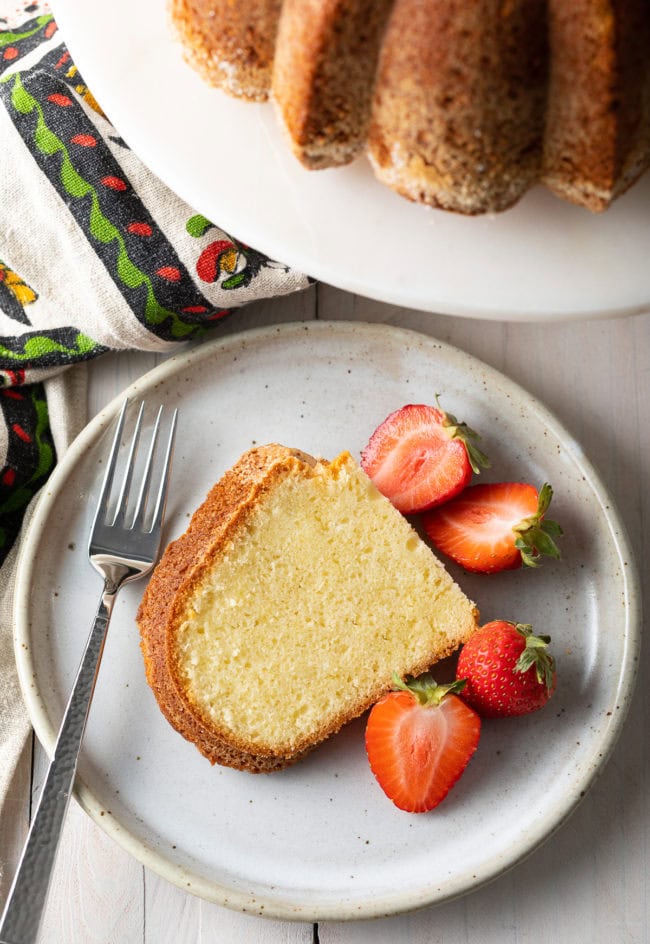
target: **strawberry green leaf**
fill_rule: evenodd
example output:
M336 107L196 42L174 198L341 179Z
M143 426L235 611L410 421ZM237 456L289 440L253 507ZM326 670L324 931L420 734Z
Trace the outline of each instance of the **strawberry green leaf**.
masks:
M550 504L553 494L550 484L546 483L539 490L538 505L535 514L523 519L513 530L517 535L514 546L520 551L523 566L537 567L539 563L538 559L542 554L557 559L561 557L560 550L555 542L554 538L562 535L563 531L560 525L554 521L542 518Z
M534 541L536 550L539 554L543 554L555 558L560 558L560 552L552 537L542 529L536 530Z
M541 488L539 493L537 515L540 519L547 511L552 499L553 493L552 488L549 483L544 483Z
M479 434L465 423L459 421L453 414L447 413L440 407L439 394L435 394L436 404L443 416L442 424L448 431L451 439L459 439L464 444L471 467L475 474L480 474L481 467L490 468L490 462L487 456L476 445L475 441L481 438Z
M550 535L556 536L560 536L563 534L563 530L559 524L553 520L545 519L542 524L542 530L546 533Z
M405 680L400 679L396 672L392 673L394 688L411 693L423 707L437 707L447 694L459 694L464 688L466 683L464 679L458 680L438 686L430 672L417 677L407 676Z
M552 692L555 669L555 663L553 658L546 648L552 639L547 635L541 636L533 635L531 624L516 624L515 628L525 639L526 644L514 668L514 672L525 673L534 668L537 680L540 684L544 684L548 692Z

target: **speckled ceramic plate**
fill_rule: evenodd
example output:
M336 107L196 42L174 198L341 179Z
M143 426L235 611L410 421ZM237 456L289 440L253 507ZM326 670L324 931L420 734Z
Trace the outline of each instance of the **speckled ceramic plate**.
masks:
M386 915L451 898L494 878L535 848L568 817L605 760L620 729L633 684L639 637L636 572L622 527L610 499L580 447L538 402L497 372L464 353L423 335L384 326L317 322L252 331L181 354L134 384L129 395L181 408L167 538L177 537L213 482L250 444L274 440L330 457L345 448L358 455L376 424L404 402L429 401L440 390L444 404L480 431L493 468L483 478L550 481L555 489L553 516L565 526L564 559L530 571L483 577L452 571L487 619L499 617L528 622L551 634L559 666L559 689L547 709L522 719L486 722L478 751L457 786L434 812L418 816L400 812L386 799L371 775L363 749L363 719L353 723L292 769L261 777L211 766L165 722L145 682L134 617L144 587L136 582L122 590L115 610L79 766L76 796L95 821L142 862L185 889L230 907L283 918L340 919ZM58 466L42 498L22 552L16 598L16 650L21 681L37 735L50 751L98 599L100 581L87 562L85 549L110 427L119 405L117 400L91 422Z
M562 201L538 186L510 211L470 218L413 204L377 182L365 156L344 167L314 173L304 169L289 151L270 104L244 104L205 84L184 60L169 24L165 0L55 0L51 3L77 67L122 136L155 174L192 206L234 236L294 268L340 288L397 305L441 313L490 319L545 320L617 315L650 310L650 266L646 263L650 215L650 173L603 214L596 215Z

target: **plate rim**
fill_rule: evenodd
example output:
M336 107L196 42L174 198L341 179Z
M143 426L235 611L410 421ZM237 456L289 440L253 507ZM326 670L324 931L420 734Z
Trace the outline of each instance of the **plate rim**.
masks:
M317 903L311 907L291 900L228 888L173 862L135 836L114 817L103 816L103 807L78 774L72 791L85 812L110 836L139 862L187 892L237 911L283 920L312 921L365 919L386 917L453 900L490 883L520 863L556 833L575 810L607 762L621 733L637 680L641 637L641 600L638 568L626 528L610 493L578 443L556 416L537 398L498 369L455 346L430 335L412 329L371 322L313 320L288 322L248 329L207 341L175 354L134 381L93 417L76 437L42 489L18 553L13 609L14 621L14 649L20 686L32 725L49 758L52 754L57 733L39 697L29 626L30 594L38 547L57 495L62 491L79 458L113 422L125 397L142 396L195 361L201 361L234 348L240 350L248 341L272 343L279 336L303 335L307 331L381 336L434 347L438 355L477 367L496 377L505 390L521 399L564 443L598 501L612 538L612 546L621 562L621 578L625 617L621 630L624 636L623 657L617 682L620 710L612 714L598 741L597 763L589 764L558 805L550 828L537 827L527 834L525 843L514 844L511 854L493 867L474 868L475 880L450 882L447 893L436 895L436 888L419 886L415 892L333 904Z

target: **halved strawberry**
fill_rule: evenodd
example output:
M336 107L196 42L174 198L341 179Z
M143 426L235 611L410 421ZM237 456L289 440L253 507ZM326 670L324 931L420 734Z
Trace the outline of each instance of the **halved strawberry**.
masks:
M431 809L441 802L461 775L478 746L481 724L479 716L457 696L465 684L461 681L438 686L429 674L402 682L396 677L394 682L401 690L387 694L371 709L366 728L366 748L371 768L382 789L397 807L408 812L423 812Z
M408 404L388 416L373 433L361 456L361 466L377 487L402 513L409 514L424 510L446 501L461 492L470 480L472 473L489 464L486 457L475 444L478 434L453 416L436 407L420 404Z
M552 487L546 482L538 492L532 485L522 483L497 483L472 486L450 502L427 513L423 520L425 530L435 547L470 572L492 573L521 566L537 566L539 556L543 554L558 559L561 554L553 538L563 533L558 523L543 518L552 500Z

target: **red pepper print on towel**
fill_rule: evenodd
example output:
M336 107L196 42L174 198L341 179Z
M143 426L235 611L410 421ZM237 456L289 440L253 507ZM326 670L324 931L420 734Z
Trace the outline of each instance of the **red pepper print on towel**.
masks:
M221 289L231 290L247 287L265 266L274 267L279 264L271 262L266 256L231 238L217 238L202 249L196 263L196 273L204 283L214 283L220 280ZM214 225L205 217L197 213L187 221L186 230L191 237L202 238Z

